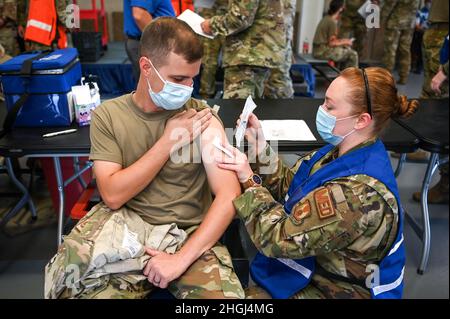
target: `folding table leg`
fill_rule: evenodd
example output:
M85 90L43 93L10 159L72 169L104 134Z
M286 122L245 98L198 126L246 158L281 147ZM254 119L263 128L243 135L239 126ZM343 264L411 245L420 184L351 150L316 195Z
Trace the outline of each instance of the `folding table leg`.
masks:
M431 153L430 158L424 179L422 187L421 202L422 215L423 229L422 227L423 232L422 245L423 243L422 251L422 255L420 265L417 272L422 275L426 269L430 253L431 239L430 221L428 207L428 192L432 176L438 165L439 161L439 154L435 153Z
M6 214L1 223L1 227L6 226L7 221L21 210L28 203L32 216L32 220L36 220L37 218L36 210L34 204L30 195L27 188L19 181L15 175L12 163L11 158L7 157L5 160L6 168L9 176L11 180L14 184L20 191L23 195L17 204Z
M399 159L399 161L396 170L394 174L396 178L399 176L405 163L407 154L406 153L402 153Z
M74 173L77 174L80 172L79 159L79 157L73 157ZM83 178L82 175L79 175L77 178L81 186L82 186L85 190L87 186L86 183Z
M58 191L59 195L59 204L58 221L57 238L57 242L58 248L62 242L62 238L64 221L64 209L65 203L64 184L60 161L59 157L54 157L53 159Z

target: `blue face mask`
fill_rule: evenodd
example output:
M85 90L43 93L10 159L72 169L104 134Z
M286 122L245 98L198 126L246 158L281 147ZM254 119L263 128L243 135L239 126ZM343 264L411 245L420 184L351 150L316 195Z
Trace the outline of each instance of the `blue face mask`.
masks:
M155 105L166 110L175 110L179 109L184 106L186 102L190 99L193 91L193 87L183 85L174 83L164 80L158 71L153 65L151 61L148 59L153 68L160 79L164 84L164 88L158 93L154 93L149 82L147 78L148 87L148 91L151 98Z
M340 119L336 119L336 117L326 112L322 106L319 107L316 118L316 126L319 133L323 140L328 143L336 146L340 144L345 138L355 132L355 129L354 129L344 136L333 135L333 131L336 125L336 122L356 117L359 115L356 115Z

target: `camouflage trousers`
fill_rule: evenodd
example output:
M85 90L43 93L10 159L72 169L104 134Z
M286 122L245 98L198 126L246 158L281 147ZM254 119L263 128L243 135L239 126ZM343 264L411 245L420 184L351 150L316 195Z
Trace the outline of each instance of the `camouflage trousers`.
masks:
M341 282L335 282L318 275L314 275L310 284L302 290L293 295L290 299L370 299L371 297L369 291L356 286ZM262 288L258 286L253 286L246 289L246 299L271 299L271 295Z
M364 20L360 15L352 16L347 16L344 14L341 19L341 25L339 29L339 38L350 38L354 37L355 39L353 46L354 50L357 52L359 57L362 57L365 45L365 41L367 33L367 28Z
M438 73L440 65L440 50L444 42L445 37L448 33L448 29L446 30L441 30L429 29L425 31L423 39L424 70L424 82L420 98L426 99L427 98L440 98L448 96L449 92L449 83L448 79L442 84L441 89L441 95L439 95L431 89L431 82L434 76Z
M216 74L218 67L218 62L221 49L224 43L224 37L217 37L213 39L202 38L204 53L202 61L202 68L200 82L200 87L199 94L204 98L211 98L214 96L216 89Z
M11 56L13 57L19 54L20 53L19 46L17 39L17 29L14 27L5 27L7 26L0 28L0 44L4 47L5 51L6 54Z
M278 68L271 69L269 77L265 85L264 97L270 99L292 99L294 96L294 91L293 86L292 79L290 75L290 71L292 63L292 47L289 45L286 50L286 57L284 63Z
M317 59L327 60L331 60L341 64L341 68L344 69L350 67L359 67L359 60L358 53L354 50L352 48L343 46L337 47L330 47L326 45L321 46L315 46L313 50L313 57Z
M49 46L39 43L31 41L25 41L25 47L26 51L42 51L51 49L55 49L57 48L55 44Z
M178 229L175 224L155 226L146 223L136 214L124 208L112 212L105 204L101 203L93 208L75 227L59 248L57 253L45 267L45 298L110 299L139 299L147 297L155 288L143 274L143 270L150 257L145 254L145 246L170 253L175 252L195 230L197 226L189 228L185 231ZM189 267L182 276L170 283L168 290L177 298L187 299L208 298L244 298L244 291L234 271L228 250L220 244L216 244Z
M409 75L411 64L411 45L413 37L414 31L413 29L407 29L403 30L395 29L386 29L384 36L384 50L383 63L386 69L392 72L394 69L397 59L398 61L398 72L401 79L406 79Z
M234 66L226 67L224 71L224 99L245 99L250 95L254 98L263 98L265 84L270 74L270 68L244 65Z

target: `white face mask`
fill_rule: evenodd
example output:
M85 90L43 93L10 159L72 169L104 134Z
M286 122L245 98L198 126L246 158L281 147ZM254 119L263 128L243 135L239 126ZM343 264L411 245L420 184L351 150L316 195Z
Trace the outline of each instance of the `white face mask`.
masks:
M174 83L164 80L158 71L154 66L152 62L147 58L153 68L160 79L164 84L163 89L159 92L155 94L152 89L147 77L148 89L149 95L152 100L157 106L166 110L175 110L179 109L184 106L186 102L190 99L193 91L193 87L183 85Z
M358 115L351 116L339 119L332 115L327 112L323 107L324 106L319 106L316 118L316 126L319 133L324 141L331 144L336 146L340 144L344 139L356 131L355 129L351 130L350 132L343 136L333 135L333 131L336 125L336 122L352 118L358 117Z

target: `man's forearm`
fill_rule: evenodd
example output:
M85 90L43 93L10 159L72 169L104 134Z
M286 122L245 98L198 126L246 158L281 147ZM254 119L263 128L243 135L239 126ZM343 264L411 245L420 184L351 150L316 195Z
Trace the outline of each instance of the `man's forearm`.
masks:
M151 15L149 13L147 16L142 19L136 21L137 24L141 32L143 32L143 31L147 25L151 23L152 21L153 20Z
M232 202L240 193L230 192L223 194L216 195L216 196L211 206L199 228L194 233L183 246L178 253L185 264L186 269L206 251L213 247L223 234L231 222L235 215L235 209Z
M228 9L226 14L220 16L216 16L210 19L211 27L214 35L227 36L235 34L240 32L248 28L253 24L255 17L257 11L259 6L259 1L250 1L232 1Z
M133 17L137 25L141 32L143 32L144 28L151 22L153 18L151 14L147 11L141 8L133 8Z
M117 209L139 193L152 181L169 159L172 145L162 138L156 142L152 148L148 151L137 161L128 167L112 174L102 185L100 185L102 196L106 195L104 199L110 208Z
M345 39L340 39L336 38L332 40L329 43L330 46L333 47L337 47L344 46L348 45L347 41L349 40Z

